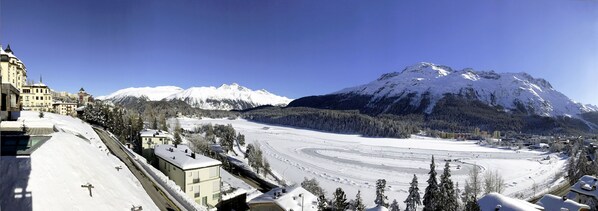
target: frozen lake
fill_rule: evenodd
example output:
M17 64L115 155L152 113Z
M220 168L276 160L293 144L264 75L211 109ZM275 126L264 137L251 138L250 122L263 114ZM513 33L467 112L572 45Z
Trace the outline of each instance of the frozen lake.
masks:
M316 178L327 193L327 197L331 197L334 190L339 186L344 189L349 199L353 199L358 190L362 190L365 204L372 205L375 197L375 181L382 178L387 180L389 201L395 199L401 203L405 200L410 181L415 173L418 178L420 192L424 190L427 185L429 167L432 154L436 160L436 169L440 177L446 158L455 161L450 163L453 181L458 183L462 190L469 169L476 166L484 172L491 170L500 172L507 184L505 194L510 195L521 193L527 196L533 194L533 185L537 185L537 192L546 188L554 183L555 177L565 166L566 160L556 155L533 151L518 151L479 146L473 141L460 141L413 136L409 139L379 138L369 138L356 135L338 134L256 123L241 119L203 119L179 118L182 128L191 129L200 124L232 124L236 131L246 135L246 142L260 145L273 170L292 183L300 183L305 178Z

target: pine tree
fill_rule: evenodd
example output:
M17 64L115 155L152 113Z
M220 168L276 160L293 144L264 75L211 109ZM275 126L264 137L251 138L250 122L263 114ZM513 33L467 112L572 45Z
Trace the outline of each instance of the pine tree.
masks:
M400 211L400 207L396 199L394 199L389 208L389 211Z
M339 187L339 189L338 187L333 195L334 198L333 205L334 210L339 211L344 211L346 210L348 205L346 195L344 191Z
M168 131L168 126L166 120L166 118L164 114L163 113L160 117L160 130L164 131Z
M386 194L385 196L386 180L384 179L378 179L376 183L376 195L375 204L379 206L388 207L387 198Z
M481 211L481 209L477 201L477 198L474 196L472 196L467 200L464 211Z
M406 202L406 207L405 211L413 211L417 210L417 207L421 205L421 198L419 193L418 182L416 175L414 173L414 176L411 183L410 182L409 194L407 198L404 202L405 204Z
M176 122L174 132L174 144L179 145L177 144L181 144L182 140L181 135L181 131L182 131L180 123L178 119L176 119Z
M327 201L324 195L322 194L321 196L320 194L317 200L317 206L319 211L324 211L328 207L327 202Z
M444 170L442 176L441 174L440 180L438 204L442 206L444 211L456 211L458 208L458 200L456 197L453 183L450 177L451 177L450 168L450 166L448 160L445 164Z
M365 204L364 206L363 201L361 197L361 193L359 189L358 192L356 195L356 197L353 211L364 211L365 209Z
M239 133L238 132L237 139L239 145L244 146L245 144L245 136L243 134Z
M156 116L153 115L151 116L152 120L152 124L151 129L156 129L157 131L158 127L158 121L156 117Z
M436 205L438 205L439 201L438 202L439 196L438 189L439 189L436 177L435 164L434 160L434 156L432 156L432 160L430 166L429 179L427 180L428 186L426 187L423 202L424 207L424 211L434 211L438 208L440 208Z

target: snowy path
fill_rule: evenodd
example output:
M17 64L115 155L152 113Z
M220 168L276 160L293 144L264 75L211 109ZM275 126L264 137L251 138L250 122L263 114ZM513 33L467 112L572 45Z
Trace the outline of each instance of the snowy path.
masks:
M327 196L331 197L333 190L339 187L346 191L349 198L353 198L358 190L362 190L366 204L373 204L375 180L382 178L386 179L389 186L388 194L390 200L404 201L408 185L415 173L419 177L420 190L425 189L425 181L427 180L431 155L435 156L437 173L441 173L445 159L458 160L451 163L452 178L463 188L464 181L469 170L476 164L483 171L494 170L500 172L507 182L505 194L510 195L521 192L526 197L532 194L532 186L536 182L543 190L564 167L566 160L553 154L545 154L533 151L514 151L480 146L471 141L458 141L419 137L407 139L377 138L368 138L355 135L336 134L255 123L240 119L235 120L221 119L199 119L179 118L183 128L190 129L199 124L232 124L235 129L246 136L246 142L259 144L273 169L281 174L285 179L294 183L300 183L304 177L315 177L327 192ZM548 155L551 160L544 160Z

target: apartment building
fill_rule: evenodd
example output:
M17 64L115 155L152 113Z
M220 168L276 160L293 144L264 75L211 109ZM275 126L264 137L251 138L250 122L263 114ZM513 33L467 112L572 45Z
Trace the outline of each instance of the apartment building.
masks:
M194 199L198 204L210 207L214 207L220 202L221 196L220 188L221 184L220 170L222 162L197 154L193 153L189 147L185 145L168 145L156 145L154 150L155 154L158 159L158 169L162 172L178 185L190 197Z
M28 84L23 86L21 94L23 106L23 110L34 111L41 111L48 112L52 111L53 107L53 99L51 90L48 86L40 82L35 84Z

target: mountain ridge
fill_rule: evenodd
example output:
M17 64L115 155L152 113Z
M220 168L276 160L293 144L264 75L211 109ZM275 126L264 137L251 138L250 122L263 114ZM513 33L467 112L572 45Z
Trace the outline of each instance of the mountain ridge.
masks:
M395 97L394 102L400 101L411 95L410 106L420 106L428 97L429 103L424 112L430 114L436 104L445 94L455 94L482 101L489 105L502 107L506 110L524 110L529 113L544 116L577 116L586 112L598 111L598 107L591 105L586 105L576 102L554 89L549 82L541 78L535 78L526 73L497 73L493 71L477 71L470 68L455 70L447 66L424 62L406 67L402 71L382 74L378 79L362 85L346 88L323 96L338 95L371 96L367 104L370 106Z
M111 101L115 103L125 103L131 101L137 101L141 100L150 101L163 101L181 100L196 108L211 110L221 110L246 109L264 105L285 106L291 101L291 99L273 94L264 89L257 90L253 90L235 83L229 84L224 84L218 87L211 86L205 87L192 87L185 89L175 86L138 87L132 87L118 90L106 96L101 96L97 99Z

